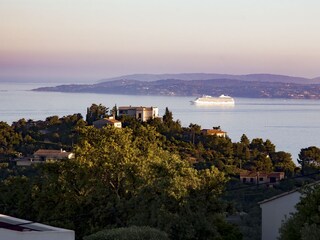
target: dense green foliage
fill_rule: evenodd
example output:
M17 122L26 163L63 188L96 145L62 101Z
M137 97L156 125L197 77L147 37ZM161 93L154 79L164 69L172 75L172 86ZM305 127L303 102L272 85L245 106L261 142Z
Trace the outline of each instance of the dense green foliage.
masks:
M143 123L129 116L121 116L122 130L111 127L99 129L89 126L94 121L108 115L108 108L102 105L93 104L88 110L85 122L80 113L62 117L52 116L43 121L35 121L22 119L12 124L0 123L0 157L5 163L0 164L0 212L15 216L75 230L78 239L104 229L110 229L108 234L119 228L125 232L132 226L148 226L165 232L170 239L241 239L242 235L235 226L226 222L226 215L244 211L239 226L246 239L259 239L260 210L256 202L293 188L297 183L283 183L270 190L263 186L252 188L239 182L239 171L248 170L265 172L284 171L288 177L296 175L297 170L290 154L282 151L278 152L270 140L258 138L250 140L244 133L239 142L232 142L230 138L219 137L203 134L199 125L190 123L189 127L182 127L180 121L173 119L173 114L166 108L163 119L155 118ZM29 156L40 148L51 149L63 149L75 152L76 158L71 160L52 162L27 168L19 168L11 165L9 160L19 156ZM305 171L318 168L318 148L312 147L302 150L299 156ZM309 224L305 229L313 229L315 225ZM116 105L111 113L116 116Z
M146 227L145 226L141 227L132 226L132 227L125 228L121 228L109 229L103 230L89 236L85 237L84 236L84 240L169 240L169 239L166 233L154 228Z
M295 166L289 153L275 151L275 147L270 140L263 141L262 139L258 138L250 140L244 134L239 142L232 143L231 139L214 136L204 135L201 132L201 126L191 123L188 128L183 128L179 120L174 121L172 114L167 108L162 120L158 118L153 119L146 123L142 123L134 118L123 116L120 119L125 127L132 129L136 135L141 126L151 126L155 127L157 133L161 134L162 147L170 152L174 152L195 165L199 169L214 165L221 171L231 175L236 174L242 169L247 170L254 170L266 172L275 171L285 171L288 176L294 175ZM0 124L0 152L0 157L7 160L19 154L26 156L30 155L40 148L51 149L59 149L72 150L74 145L78 142L79 135L78 130L95 120L106 116L109 108L102 105L91 104L86 117L89 122L85 122L80 114L74 114L60 118L57 116L48 117L45 121L36 121L21 119L10 126L5 123ZM116 105L113 110L116 111Z
M50 149L60 149L71 150L73 145L77 142L78 136L77 129L84 126L87 125L80 114L73 114L60 118L56 116L47 117L45 121L36 121L21 119L18 121L13 123L12 127L17 134L19 134L21 140L15 150L19 152L25 156L32 154L37 150L41 148Z
M87 107L86 122L90 125L92 125L93 122L100 119L105 118L108 114L109 108L106 107L101 104L97 105L98 104L92 104L88 109Z
M150 127L141 126L135 135L130 128L118 129L110 127L99 130L92 127L82 128L80 132L80 140L75 149L77 159L38 165L40 174L33 178L19 177L10 177L2 182L0 186L2 192L8 193L0 196L3 205L1 212L67 228L75 229L79 237L107 227L124 227L132 225L146 225L164 230L173 239L239 239L241 235L234 227L226 223L222 216L224 209L222 202L218 198L222 192L226 179L223 174L213 167L199 171L195 170L189 162L180 159L178 155L170 153L161 148L162 143L160 134ZM11 194L11 189L17 189Z
M308 174L316 172L320 170L320 149L314 146L312 146L307 148L301 149L301 152L300 152L298 161L301 165L302 169L302 173L307 175Z
M0 122L0 161L4 161L10 159L10 157L16 156L17 154L17 152L15 150L15 146L17 146L20 142L21 139L20 138L19 134L16 133L13 128L6 123L4 122Z

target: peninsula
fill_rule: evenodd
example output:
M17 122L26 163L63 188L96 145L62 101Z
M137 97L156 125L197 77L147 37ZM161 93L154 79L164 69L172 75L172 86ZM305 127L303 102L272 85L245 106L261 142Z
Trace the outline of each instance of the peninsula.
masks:
M84 93L95 93L114 94L137 95L183 96L192 96L207 95L218 96L222 94L226 94L235 97L260 98L279 98L302 99L320 99L320 78L308 78L294 77L282 75L264 74L234 75L220 74L188 73L190 74L140 74L123 76L102 80L94 84L83 84L61 85L53 87L43 87L32 90L37 91L71 92Z

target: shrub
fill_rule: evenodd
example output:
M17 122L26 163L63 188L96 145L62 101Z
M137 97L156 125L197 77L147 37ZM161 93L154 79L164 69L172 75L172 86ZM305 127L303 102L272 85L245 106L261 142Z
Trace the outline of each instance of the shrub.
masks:
M166 233L154 228L149 227L145 226L140 227L134 226L130 226L132 227L122 228L106 229L85 237L84 236L84 240L169 240Z

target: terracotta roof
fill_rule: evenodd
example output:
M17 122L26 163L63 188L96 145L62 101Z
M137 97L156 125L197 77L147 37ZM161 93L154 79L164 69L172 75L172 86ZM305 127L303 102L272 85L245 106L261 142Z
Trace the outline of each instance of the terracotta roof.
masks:
M150 111L157 108L158 107L145 107L141 106L137 107L127 106L122 106L117 109L122 110L146 110Z
M201 131L204 131L208 133L215 134L222 133L226 133L226 132L221 130L215 129L204 129Z
M268 175L269 174L258 172L260 173L251 171L247 172L244 172L240 173L240 177L259 177L257 176L262 177L267 177Z
M280 177L278 178L283 177L284 177L284 172L271 172L273 173L269 173L268 176L269 177Z
M102 118L104 119L100 119L93 122L93 124L102 122L105 123L118 123L121 122L115 119L114 119L110 118L112 119L108 118Z
M115 119L110 119L106 118L102 120L106 120L107 122L114 123L119 123L121 122Z
M284 172L276 172L266 173L250 171L246 171L248 172L242 172L240 173L240 177L268 177L268 178L272 177L281 178L279 177L284 177Z
M49 157L47 156L53 157L51 156L67 157L72 153L61 150L52 150L44 149L40 149L38 150L33 154L36 155L41 156L45 156Z

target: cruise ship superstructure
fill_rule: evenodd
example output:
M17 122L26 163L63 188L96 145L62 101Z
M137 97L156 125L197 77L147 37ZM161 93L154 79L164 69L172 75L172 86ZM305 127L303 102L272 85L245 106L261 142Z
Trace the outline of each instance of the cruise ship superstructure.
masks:
M234 105L235 103L234 99L232 97L224 95L222 95L218 97L214 97L207 95L202 95L204 96L195 99L192 103L202 105Z

